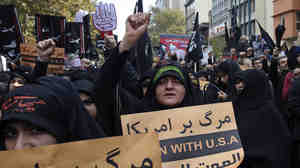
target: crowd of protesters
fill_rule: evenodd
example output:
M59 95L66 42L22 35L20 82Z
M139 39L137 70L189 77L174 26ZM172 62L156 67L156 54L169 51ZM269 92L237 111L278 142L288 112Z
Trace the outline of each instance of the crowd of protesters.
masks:
M36 45L39 54L34 70L17 63L8 63L9 71L0 72L1 111L0 130L0 145L2 150L12 150L36 147L53 144L122 135L120 115L142 113L191 106L227 102L232 102L240 135L245 153L245 158L240 168L271 168L298 167L300 154L300 46L295 45L288 47L281 45L270 49L261 35L250 40L245 36L234 34L226 39L234 44L228 44L230 53L218 58L214 57L213 51L209 53L208 64L200 66L196 73L189 63L182 60L178 61L175 54L169 54L168 59L160 59L156 56L151 68L141 75L137 74L134 64L130 61L132 57L131 50L147 30L150 19L150 14L138 13L128 17L125 25L126 29L125 37L118 43L113 36L105 35L105 44L108 49L105 53L106 60L103 66L91 68L88 64L81 69L67 72L59 75L47 75L48 62L56 46L55 40L51 39L40 41Z

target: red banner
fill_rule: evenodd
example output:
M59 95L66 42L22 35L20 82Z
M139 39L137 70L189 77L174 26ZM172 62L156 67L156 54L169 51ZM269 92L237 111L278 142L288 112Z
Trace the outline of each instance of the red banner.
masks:
M189 37L188 35L184 35L168 34L161 34L160 37L160 42L162 46L164 46L166 53L171 52L176 52L177 56L183 60L186 54L186 50L188 46L189 41Z

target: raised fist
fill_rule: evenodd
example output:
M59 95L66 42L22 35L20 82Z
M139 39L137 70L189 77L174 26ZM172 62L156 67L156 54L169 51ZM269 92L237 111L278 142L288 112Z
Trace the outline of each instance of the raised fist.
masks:
M37 46L37 50L40 62L41 61L49 61L50 58L53 53L54 53L56 44L55 43L52 39L49 39L45 40L38 42Z

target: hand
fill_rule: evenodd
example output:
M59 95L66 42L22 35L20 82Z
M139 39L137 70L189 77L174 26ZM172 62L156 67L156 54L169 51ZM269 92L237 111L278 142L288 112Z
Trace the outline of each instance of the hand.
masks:
M150 20L150 14L140 13L136 14L135 14L128 17L126 23L126 32L124 37L120 44L119 48L119 52L121 53L125 51L129 51L136 43L140 38L146 31L148 27Z
M95 26L99 31L103 32L107 32L115 30L117 27L117 17L116 12L115 5L111 3L110 4L99 2L101 3L96 6L96 13L92 15L93 17L93 22Z
M219 91L218 94L218 98L224 100L226 100L228 97L228 95L222 91Z
M40 61L45 62L49 61L50 58L53 53L54 53L56 43L55 45L55 42L51 39L46 39L48 40L40 41L37 45L37 50L39 58Z
M113 35L109 35L105 34L104 37L104 43L106 48L109 49L115 48L117 45L117 43Z

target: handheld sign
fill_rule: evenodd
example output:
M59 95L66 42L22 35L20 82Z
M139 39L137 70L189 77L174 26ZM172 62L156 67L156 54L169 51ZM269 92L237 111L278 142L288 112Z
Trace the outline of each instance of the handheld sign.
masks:
M241 163L244 157L244 153L239 135L233 110L232 103L221 103L219 104L215 104L198 106L181 108L162 111L121 116L123 132L125 135L129 135L152 132L155 132L159 134L161 149L161 154L164 168L172 168L170 167L182 168L237 168Z
M147 134L149 135L127 136L86 141L82 141L71 143L61 144L29 149L16 151L8 151L0 152L0 161L2 167L19 168L23 167L32 168L106 168L161 168L161 162L159 144L158 136L153 134Z
M50 74L63 74L64 72L64 58L65 52L64 48L55 48L55 50L53 54L50 58L48 66L48 70L47 73ZM25 44L21 44L20 48L21 54L21 64L26 66L30 66L33 68L34 68L38 55L37 50L35 45Z
M111 3L109 4L100 2L96 7L96 13L92 15L93 17L93 23L96 29L100 32L102 37L104 38L104 34L106 34L113 35L112 31L116 29L117 27L117 17L116 12L115 5Z

